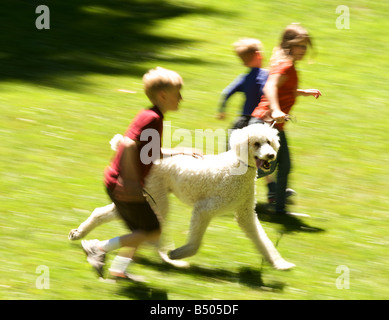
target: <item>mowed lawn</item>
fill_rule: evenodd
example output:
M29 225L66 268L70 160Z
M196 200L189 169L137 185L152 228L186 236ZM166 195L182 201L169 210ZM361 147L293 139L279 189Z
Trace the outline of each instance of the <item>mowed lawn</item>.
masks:
M229 0L219 1L191 0L61 1L50 1L50 30L37 30L35 25L37 1L7 0L0 24L3 31L0 35L0 136L1 177L0 252L0 299L170 299L224 299L243 300L272 299L389 299L388 172L388 83L388 51L389 5L384 1L287 1ZM187 259L192 267L183 271L162 263L153 247L143 246L138 252L132 272L146 277L146 284L100 282L87 262L79 241L68 241L67 233L86 219L94 208L110 203L103 187L103 171L113 155L108 142L114 134L124 132L131 120L141 109L150 106L143 92L141 77L148 69L159 66L175 70L184 77L183 101L179 112L167 114L172 134L181 127L194 135L196 129L228 129L239 110L243 97L237 94L229 101L227 119L222 121L215 119L221 91L238 75L246 71L232 51L232 43L242 37L257 37L264 43L266 65L284 27L293 22L301 22L314 38L314 52L298 65L301 88L318 88L323 94L319 100L301 97L292 110L297 121L286 124L293 164L290 186L298 192L297 202L289 209L312 216L293 221L279 220L259 215L265 230L285 258L297 265L289 273L273 270L256 251L237 225L231 212L213 219L198 255ZM171 195L171 210L167 227L177 247L186 241L191 209ZM95 229L87 238L107 239L128 232L119 220ZM265 181L257 180L257 196L259 207L265 203ZM348 19L335 11L340 4L349 8L349 29L341 29ZM171 143L167 135L163 143ZM114 255L108 254L108 264Z

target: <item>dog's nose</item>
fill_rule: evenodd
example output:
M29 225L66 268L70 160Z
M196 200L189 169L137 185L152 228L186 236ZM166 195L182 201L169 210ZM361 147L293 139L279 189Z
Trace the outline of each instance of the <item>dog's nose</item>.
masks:
M275 155L273 154L268 154L267 156L269 160L271 160L275 158Z

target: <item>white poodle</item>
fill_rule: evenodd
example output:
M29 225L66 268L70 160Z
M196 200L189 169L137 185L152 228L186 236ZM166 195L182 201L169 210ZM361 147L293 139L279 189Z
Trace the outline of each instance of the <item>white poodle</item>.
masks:
M175 265L181 266L170 259L180 259L194 255L198 251L204 234L211 220L215 215L227 211L234 211L238 224L262 254L273 267L280 270L287 270L295 266L283 259L266 234L255 213L255 185L257 168L261 167L264 171L270 169L269 161L275 160L279 145L279 139L276 130L265 124L255 124L232 132L230 142L231 150L217 155L207 155L200 159L183 155L179 155L163 159L154 164L145 182L145 189L152 199L148 199L152 206L164 221L168 211L168 195L171 191L183 202L193 206L188 240L185 245L170 252L168 258L164 252L160 252L162 259ZM89 218L76 229L70 230L69 239L74 240L83 237L98 225L114 219L118 216L113 203L104 207L95 209Z

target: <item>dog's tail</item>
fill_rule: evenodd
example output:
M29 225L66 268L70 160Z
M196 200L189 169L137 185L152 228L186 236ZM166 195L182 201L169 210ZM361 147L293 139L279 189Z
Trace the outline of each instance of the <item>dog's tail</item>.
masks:
M123 136L120 134L116 134L110 141L111 148L113 151L117 151L118 147L123 140Z

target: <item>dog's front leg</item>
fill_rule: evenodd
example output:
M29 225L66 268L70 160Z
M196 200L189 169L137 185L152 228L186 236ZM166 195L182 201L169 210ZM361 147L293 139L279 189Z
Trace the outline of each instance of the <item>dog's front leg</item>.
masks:
M72 229L68 236L69 240L75 240L80 239L84 237L91 231L95 228L100 225L119 218L119 215L117 211L114 202L106 206L97 208L96 207L87 220L80 224L80 226L76 229Z
M250 211L246 209L238 212L236 217L239 225L246 234L253 242L262 255L270 262L275 269L282 270L287 270L293 268L295 265L283 259L280 254L271 241L268 237L265 231L258 220L255 214Z
M202 239L212 217L212 215L209 211L205 211L202 209L196 208L193 211L191 220L189 233L188 240L187 244L170 252L168 256L172 259L180 259L192 256L196 254L201 244Z

